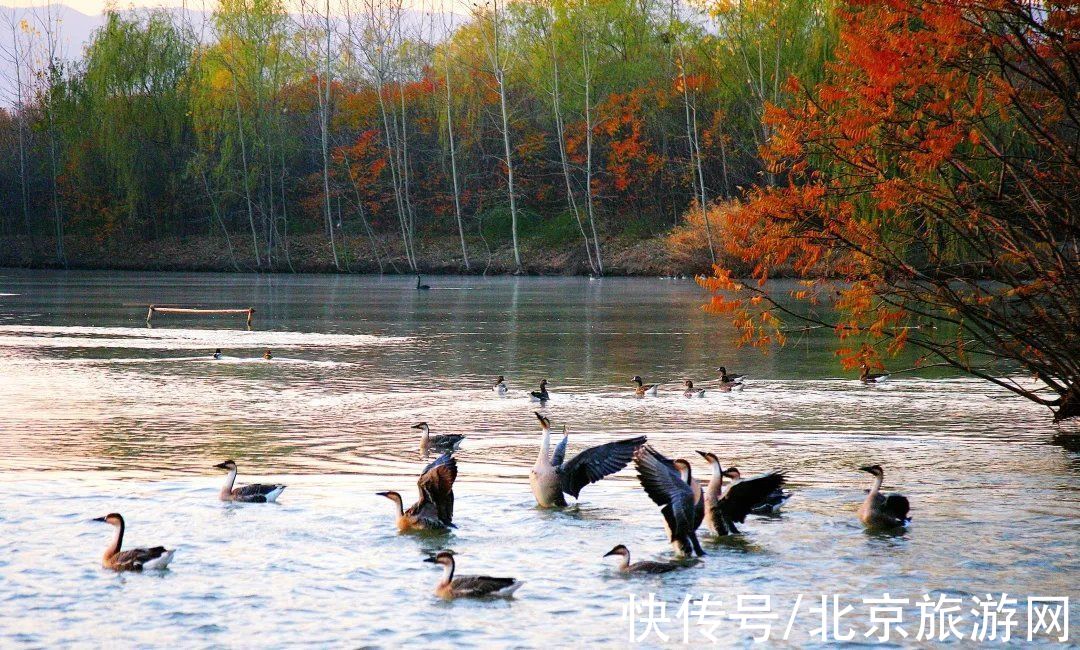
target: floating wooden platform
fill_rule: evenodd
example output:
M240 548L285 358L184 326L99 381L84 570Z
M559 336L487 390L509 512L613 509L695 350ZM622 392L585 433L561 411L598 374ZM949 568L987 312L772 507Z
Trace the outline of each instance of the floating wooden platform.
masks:
M168 314L188 314L211 315L238 314L247 314L247 327L251 329L255 308L223 309L215 309L173 306L163 306L149 305L146 321L149 325L155 313Z

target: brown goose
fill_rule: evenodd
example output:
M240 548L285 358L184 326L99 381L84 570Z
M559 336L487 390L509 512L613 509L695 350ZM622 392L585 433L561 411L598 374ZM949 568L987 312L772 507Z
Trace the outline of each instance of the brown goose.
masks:
M644 397L647 395L653 397L657 396L658 385L650 384L644 384L642 378L639 376L635 375L631 381L636 384L635 396L640 397Z
M445 599L451 599L463 597L479 598L490 597L511 597L523 582L514 578L505 578L485 576L463 575L455 576L455 561L453 553L446 551L441 551L423 561L444 566L444 573L435 590L436 595Z
M865 362L861 364L860 381L865 384L873 384L885 382L890 377L890 373L870 373L870 366Z
M880 491L883 481L884 474L883 469L880 465L862 466L860 470L870 473L874 478L874 482L858 512L859 520L868 528L896 528L906 526L911 520L910 513L910 503L905 496L897 494L882 495Z
M673 571L682 567L678 564L669 562L641 561L633 563L630 562L630 552L626 546L621 544L616 546L603 557L620 556L622 560L618 566L618 570L623 573L638 574L661 574Z
M564 461L569 436L564 432L563 439L549 456L551 432L549 419L538 413L534 412L540 423L543 436L536 463L530 473L530 484L538 505L543 508L564 507L568 505L564 495L568 494L577 499L583 488L621 470L632 460L635 450L646 443L647 439L643 436L606 443L586 449L568 461Z
M404 509L401 495L393 490L376 493L393 501L397 508L396 522L399 532L437 531L443 532L456 527L452 522L454 503L453 485L457 475L457 463L450 453L446 453L425 467L418 481L419 497L418 501L408 508Z
M757 477L732 483L727 490L723 490L723 473L718 458L712 453L697 451L711 464L713 475L705 495L705 519L709 528L715 535L720 536L740 533L734 524L744 522L747 515L767 502L771 495L777 490L781 489L785 481L783 472L774 472Z
M457 450L462 442L466 437L462 434L445 434L431 435L429 424L425 422L421 422L411 427L422 431L422 436L420 444L420 451L421 455L427 455L429 451L446 452L452 452Z
M264 353L263 358L266 360L270 360L273 358L272 353L270 349L266 349Z
M640 481L647 494L660 508L669 540L678 554L685 556L695 553L700 556L705 554L695 534L703 516L702 500L699 486L697 495L689 482L683 478L683 474L673 461L646 445L640 448L635 454L634 459Z
M92 520L108 523L116 528L116 533L113 541L107 549L102 558L102 565L106 568L118 571L136 571L165 569L176 551L161 546L149 548L138 548L121 551L125 527L124 517L117 513L111 513L105 516L96 518Z
M683 395L686 398L705 398L705 389L695 389L692 380L687 379L684 384L685 388Z
M220 500L253 503L261 503L274 502L287 486L280 484L252 484L234 488L233 486L237 475L237 464L232 460L228 460L213 467L217 469L223 469L228 471L227 479L220 493Z

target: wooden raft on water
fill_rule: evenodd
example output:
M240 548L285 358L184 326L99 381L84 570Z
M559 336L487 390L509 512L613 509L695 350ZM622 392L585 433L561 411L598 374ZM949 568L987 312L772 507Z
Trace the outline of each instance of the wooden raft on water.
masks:
M210 315L233 314L247 314L246 324L249 329L251 328L255 311L255 308L229 309L212 309L188 307L177 307L173 306L165 307L160 307L153 305L149 305L146 321L149 325L155 313L170 314L197 314Z

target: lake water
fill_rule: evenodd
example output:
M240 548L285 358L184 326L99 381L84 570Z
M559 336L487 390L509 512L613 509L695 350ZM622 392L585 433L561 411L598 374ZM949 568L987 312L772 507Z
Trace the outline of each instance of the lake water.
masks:
M1018 599L1015 637L1027 634L1027 597L1071 597L1070 618L1075 633L1080 565L1080 455L1057 443L1049 412L977 381L928 372L900 374L882 386L868 387L838 369L829 332L814 332L769 355L735 347L736 334L727 323L700 311L705 297L692 282L676 280L432 277L432 291L416 292L414 278L4 271L0 281L0 647L84 646L253 647L307 645L346 647L626 646L632 622L622 616L631 598L665 600L667 618L640 641L646 645L678 645L707 643L710 629L722 645L748 646L759 631L739 625L739 596L770 596L771 645L826 645L818 634L822 593L854 607L843 623L865 642L872 612L863 598L908 598L902 626L915 639L923 594L963 601L959 632L971 636L973 597L1004 592ZM779 518L749 518L735 541L706 542L707 557L682 571L655 578L624 578L602 554L621 542L639 559L671 559L660 516L629 470L583 490L581 504L561 512L536 509L527 481L541 437L526 393L546 376L553 397L544 409L557 431L565 423L571 432L570 453L601 442L644 433L666 455L691 459L700 477L707 472L695 450L710 450L748 474L784 468L794 495ZM390 502L373 493L394 488L413 500L420 460L413 423L429 421L434 433L463 433L454 532L447 538L397 535ZM511 601L441 602L431 594L440 570L421 560L440 547L457 552L460 572L515 576L526 582ZM909 495L914 522L903 535L868 535L854 517L870 478L856 468L872 462L886 467L886 487ZM112 529L89 518L120 511L129 522L125 545L163 545L179 548L168 572L116 575L99 568ZM278 505L223 504L216 498L224 476L211 466L230 457L239 462L240 480L288 483ZM152 330L144 324L147 303L257 308L254 331L244 331L242 316L200 317L158 315ZM678 387L687 376L707 389L719 364L750 376L745 391L686 400ZM663 384L658 398L634 399L629 380L635 374ZM712 598L712 618L679 616L683 598ZM505 374L512 392L501 399L489 389L495 375ZM646 632L647 607L637 612L636 633ZM224 360L208 358L220 346Z

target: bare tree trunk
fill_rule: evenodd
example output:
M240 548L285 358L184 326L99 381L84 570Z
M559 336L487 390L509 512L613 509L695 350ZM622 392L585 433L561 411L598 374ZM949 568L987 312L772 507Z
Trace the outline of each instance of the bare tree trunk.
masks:
M507 190L510 205L512 238L515 266L515 275L523 272L521 262L517 223L518 219L513 169L512 148L510 143L509 120L505 76L505 62L502 55L500 36L500 10L497 0L492 14L493 36L493 42L489 44L489 50L488 54L499 91L502 132L504 148L504 162L506 166Z
M259 249L258 237L255 225L253 205L250 190L250 182L245 139L238 92L235 76L235 71L231 73L239 138L241 146L242 162L244 178L244 186L248 217L257 269L262 267Z
M459 183L456 159L456 153L453 126L452 109L451 111L452 97L449 58L449 48L447 48L444 60L444 66L446 93L446 109L447 131L451 165L455 213L463 257L466 270L471 270L464 233L460 197Z
M321 143L323 170L325 220L331 248L335 270L340 271L340 268L334 234L334 226L331 213L329 181L329 137L328 128L331 86L330 71L331 28L330 23L330 4L327 0L325 20L326 40L325 66L322 77L322 83L325 88L325 94L319 89L319 100Z
M583 79L584 83L584 112L586 128L586 203L588 216L592 233L597 265L599 274L603 275L604 271L600 244L596 228L596 222L593 203L592 180L593 130L591 107L591 89L592 67L588 51L587 39L583 32L582 45Z
M699 146L696 107L691 105L688 84L688 76L685 69L685 58L680 51L680 69L686 121L687 136L690 149L691 162L694 166L695 175L696 197L705 229L709 251L711 263L716 264L715 251L706 203L706 194Z

